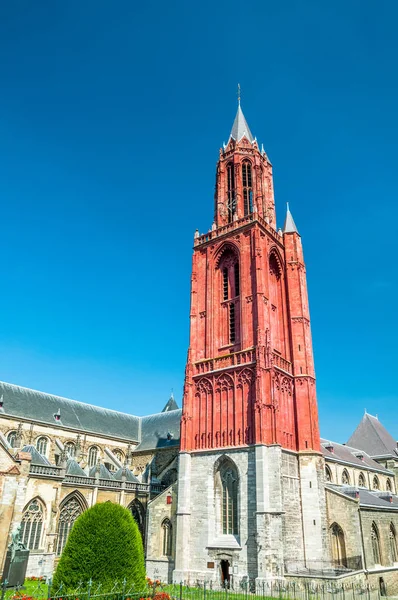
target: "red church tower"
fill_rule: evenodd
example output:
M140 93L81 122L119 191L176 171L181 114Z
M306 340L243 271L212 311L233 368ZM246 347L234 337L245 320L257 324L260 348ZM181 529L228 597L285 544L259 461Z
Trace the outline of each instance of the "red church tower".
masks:
M277 444L286 449L300 451L319 451L320 447L313 358L308 305L306 277L301 240L288 207L283 231L276 229L272 166L264 150L259 147L249 128L239 104L228 144L220 150L216 176L214 218L211 230L205 235L195 234L192 275L190 323L190 342L186 371L182 422L181 451L185 452L246 446L256 444Z

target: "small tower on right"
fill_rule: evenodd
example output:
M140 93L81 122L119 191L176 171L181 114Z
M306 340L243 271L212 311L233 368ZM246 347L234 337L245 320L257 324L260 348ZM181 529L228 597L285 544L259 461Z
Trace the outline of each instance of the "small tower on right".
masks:
M296 441L298 450L319 449L319 431L312 341L310 325L309 309L305 268L301 238L287 203L287 211L283 231L286 283L288 300L291 342L291 354L295 386L296 414L297 423L296 430Z

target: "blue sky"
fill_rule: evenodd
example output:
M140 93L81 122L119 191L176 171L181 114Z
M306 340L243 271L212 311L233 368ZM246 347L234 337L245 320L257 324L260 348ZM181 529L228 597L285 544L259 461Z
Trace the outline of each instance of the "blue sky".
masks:
M274 167L278 222L282 224L287 200L302 235L307 266L322 435L345 442L366 409L375 415L397 436L396 338L398 183L398 78L397 3L389 0L378 4L366 0L251 2L133 2L23 0L0 4L0 188L1 208L0 379L137 414L159 411L172 390L180 403L188 338L190 266L194 230L207 231L212 221L215 168L219 146L228 139L236 109L236 85L242 84L242 106L252 132L263 143Z

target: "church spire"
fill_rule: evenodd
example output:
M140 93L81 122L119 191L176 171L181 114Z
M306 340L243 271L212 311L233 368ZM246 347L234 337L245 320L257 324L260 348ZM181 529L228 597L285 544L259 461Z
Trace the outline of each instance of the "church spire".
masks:
M283 231L283 233L299 233L294 221L291 213L289 208L289 204L287 202L287 209L285 221Z
M255 139L252 134L242 111L240 103L240 96L238 102L238 107L237 111L231 132L230 137L231 138L238 142L245 136L252 143Z

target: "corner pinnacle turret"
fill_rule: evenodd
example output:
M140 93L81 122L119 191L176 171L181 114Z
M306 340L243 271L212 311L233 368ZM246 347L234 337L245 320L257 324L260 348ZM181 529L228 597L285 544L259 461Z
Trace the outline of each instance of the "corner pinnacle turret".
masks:
M287 202L287 209L285 221L283 229L283 233L295 233L299 234L298 230L296 226L289 208L289 204Z

